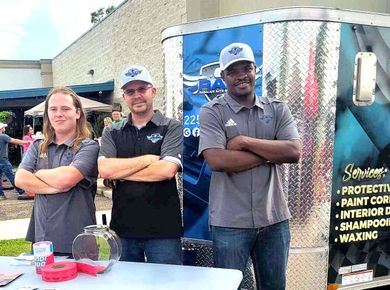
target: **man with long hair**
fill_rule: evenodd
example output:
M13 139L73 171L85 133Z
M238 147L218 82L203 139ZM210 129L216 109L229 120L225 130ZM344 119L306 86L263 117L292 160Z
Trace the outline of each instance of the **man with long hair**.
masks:
M32 219L27 234L27 239L33 242L46 240L53 241L54 251L57 255L71 255L73 239L82 232L84 227L96 223L94 199L94 187L97 177L97 157L99 148L98 144L89 138L90 134L86 124L86 117L80 100L77 94L67 87L55 87L48 94L45 103L43 131L44 139L35 141L23 158L16 175L16 185L28 191L36 192Z

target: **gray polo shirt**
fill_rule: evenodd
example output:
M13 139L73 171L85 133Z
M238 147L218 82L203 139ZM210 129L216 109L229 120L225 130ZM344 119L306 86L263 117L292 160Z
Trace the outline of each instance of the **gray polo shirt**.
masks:
M67 253L71 253L73 239L82 232L84 227L92 224L96 224L95 207L94 203L95 185L98 173L97 168L97 159L99 148L98 143L89 139L85 139L81 144L80 148L75 153L69 146L72 140L70 140L60 145L51 142L48 149L48 158L39 158L38 147L40 141L35 141L24 156L19 168L22 168L30 172L34 172L40 169L49 169L72 164L76 168L82 173L84 179L71 189L66 192L54 194L37 194L35 198L33 214L33 218L35 222L31 222L28 230L27 239L34 241L53 241L54 252Z
M212 171L209 195L209 224L216 226L239 228L252 228L263 227L283 221L291 217L282 187L279 164L268 163L251 169L234 174ZM299 139L299 135L290 111L286 104L278 100L264 97L256 97L254 106L249 109L242 106L226 93L225 95L206 104L201 108L200 117L200 133L199 154L208 149L226 149L227 142L235 136L242 135L260 139L277 140L286 140Z
M0 133L0 160L8 160L8 143L10 142L11 138L6 134Z

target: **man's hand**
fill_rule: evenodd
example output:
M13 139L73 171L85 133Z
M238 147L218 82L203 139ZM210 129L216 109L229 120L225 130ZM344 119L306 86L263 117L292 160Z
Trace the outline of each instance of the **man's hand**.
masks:
M244 143L245 145L246 139L248 137L240 135L233 138L227 142L227 149L230 150L234 150L241 151L245 150Z

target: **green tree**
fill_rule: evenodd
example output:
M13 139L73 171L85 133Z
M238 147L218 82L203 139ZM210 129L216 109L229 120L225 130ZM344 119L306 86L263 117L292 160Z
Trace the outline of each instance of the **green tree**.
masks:
M6 123L6 122L8 118L8 117L12 115L12 112L6 111L0 111L0 122L2 123Z
M115 8L116 7L112 5L105 8L99 8L99 9L95 11L90 14L91 16L91 22L92 24L96 24L100 22L103 18L111 13Z

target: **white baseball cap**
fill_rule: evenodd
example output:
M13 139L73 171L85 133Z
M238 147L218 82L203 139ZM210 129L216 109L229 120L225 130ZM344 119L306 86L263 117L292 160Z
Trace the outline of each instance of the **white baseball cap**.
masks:
M149 83L153 85L153 82L149 72L145 67L137 65L133 65L124 70L121 75L121 88L122 88L128 83L134 81L143 81Z
M219 64L220 62L220 70L222 71L232 64L239 61L248 61L254 63L255 63L255 60L253 52L250 46L246 44L242 43L232 43L221 50Z
M38 131L35 135L35 139L38 139L36 140L40 139L44 139L44 136L41 131Z
M3 123L0 123L0 129L6 128L8 125Z

